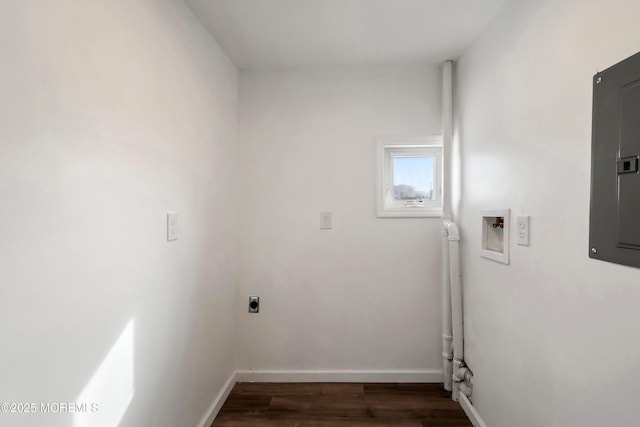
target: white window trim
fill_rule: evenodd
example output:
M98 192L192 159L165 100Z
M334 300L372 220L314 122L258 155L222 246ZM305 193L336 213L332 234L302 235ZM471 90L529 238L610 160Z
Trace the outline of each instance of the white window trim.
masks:
M442 166L442 143L443 139L441 135L416 138L377 138L377 152L378 158L376 196L376 215L380 218L437 217L442 217L442 183L443 179ZM393 183L391 162L394 154L425 154L435 157L434 172L436 197L436 201L423 201L421 206L409 205L405 202L399 203L391 202L391 187Z

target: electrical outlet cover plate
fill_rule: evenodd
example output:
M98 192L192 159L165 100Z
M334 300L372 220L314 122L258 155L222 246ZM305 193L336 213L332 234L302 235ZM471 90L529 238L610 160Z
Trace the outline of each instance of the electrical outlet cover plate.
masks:
M320 212L320 229L332 229L332 213L330 212Z
M517 227L518 227L517 231L518 235L517 240L518 245L523 246L529 246L530 234L530 216L518 216L517 219Z
M167 215L167 241L174 241L178 239L178 229L177 231L178 223L178 216L176 212L168 212Z

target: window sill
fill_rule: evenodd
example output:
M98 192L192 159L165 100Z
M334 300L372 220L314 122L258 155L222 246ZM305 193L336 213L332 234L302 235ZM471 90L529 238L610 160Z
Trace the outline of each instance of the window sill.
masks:
M440 218L442 215L442 208L404 208L402 209L393 209L377 210L377 218L433 218L435 217Z

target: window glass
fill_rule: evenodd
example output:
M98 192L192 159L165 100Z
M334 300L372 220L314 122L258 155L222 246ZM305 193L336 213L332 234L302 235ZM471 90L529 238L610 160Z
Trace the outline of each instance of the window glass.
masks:
M395 200L435 200L434 183L434 157L393 157L393 195Z

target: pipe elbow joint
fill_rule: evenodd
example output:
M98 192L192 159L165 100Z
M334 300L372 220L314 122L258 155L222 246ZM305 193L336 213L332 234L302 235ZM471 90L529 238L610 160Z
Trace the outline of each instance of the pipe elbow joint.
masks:
M446 229L448 236L449 241L459 241L460 239L460 235L458 226L453 222L450 222L446 223ZM443 222L443 226L445 226L444 224Z

